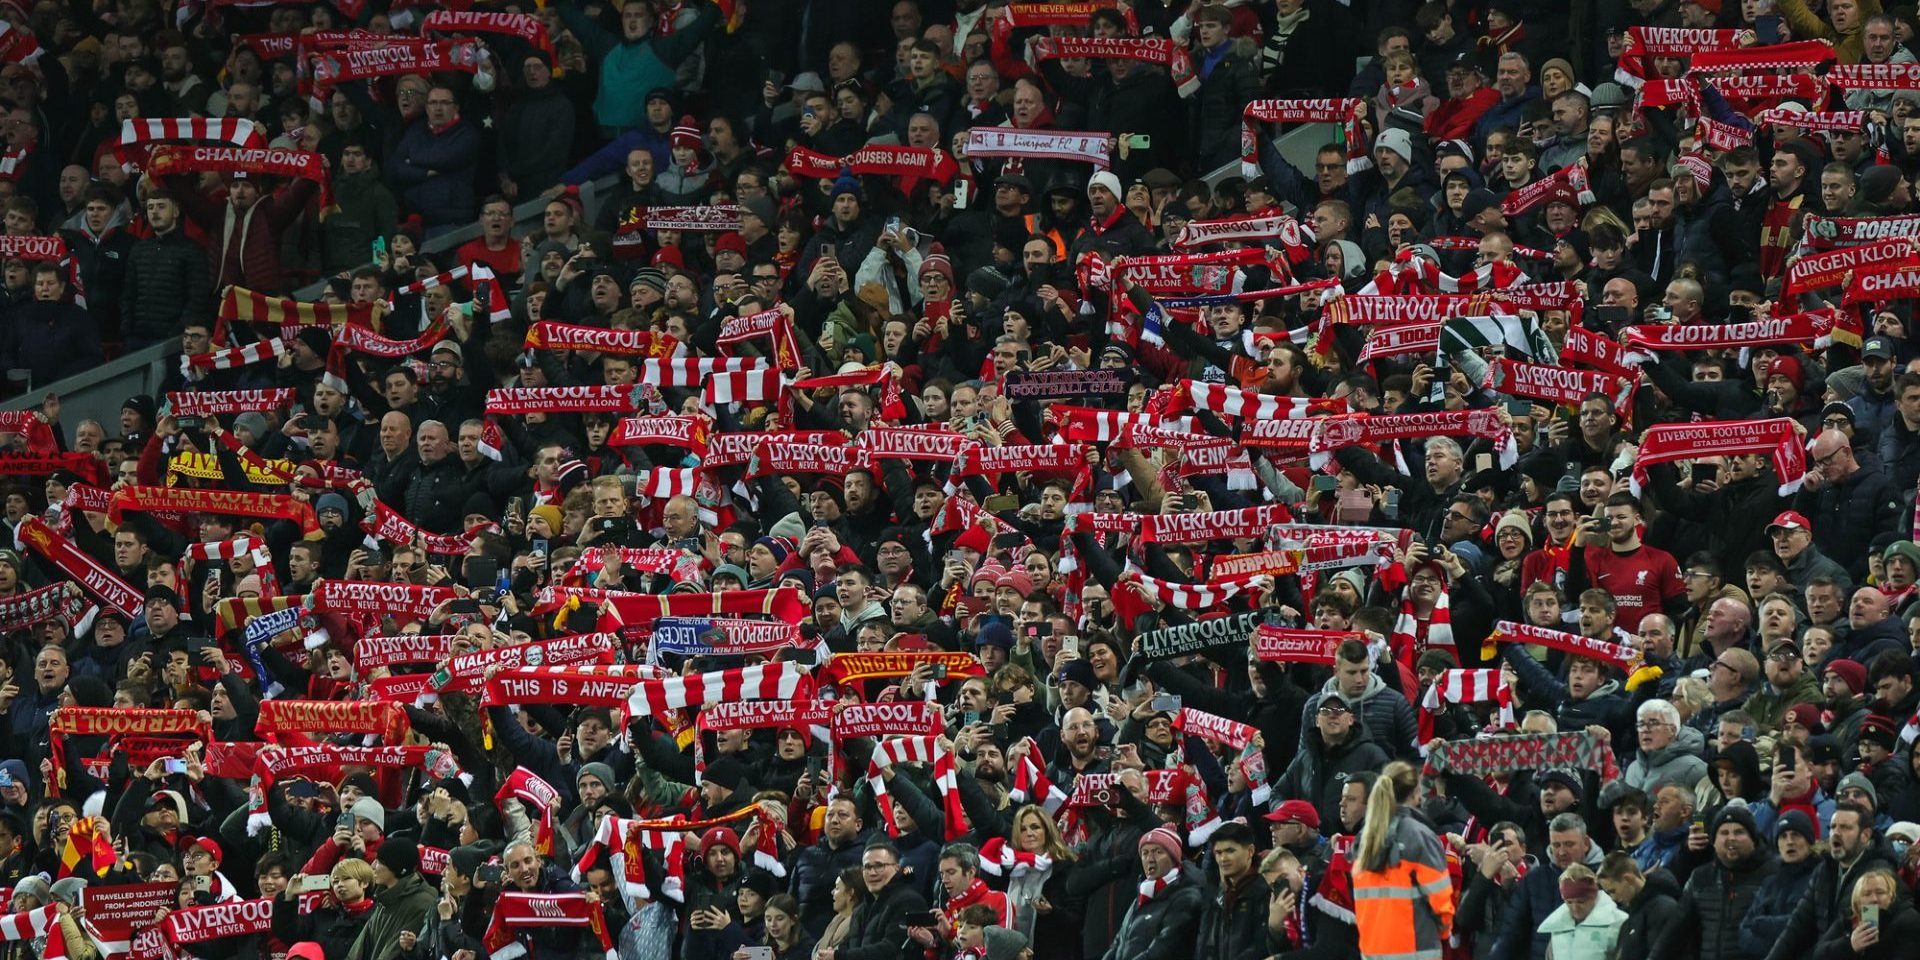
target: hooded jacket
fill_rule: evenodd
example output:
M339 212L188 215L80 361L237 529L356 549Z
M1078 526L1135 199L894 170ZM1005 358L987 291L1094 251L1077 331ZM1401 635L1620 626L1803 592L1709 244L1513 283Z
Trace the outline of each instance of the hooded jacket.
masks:
M1624 773L1624 781L1629 787L1651 794L1655 787L1670 783L1690 788L1709 772L1704 760L1676 738L1674 742L1659 749L1639 752Z
M1756 892L1780 867L1769 845L1755 833L1755 847L1749 855L1728 865L1716 857L1691 871L1681 899L1682 921L1674 925L1652 953L1653 960L1676 960L1685 956L1707 960L1734 960L1747 957L1739 943L1740 930ZM1722 813L1720 820L1731 819L1731 815Z
M1646 958L1652 947L1663 939L1680 915L1679 899L1682 893L1681 886L1668 871L1663 868L1646 871L1644 885L1627 909L1627 916L1616 941L1617 956L1624 958Z
M1541 932L1548 935L1553 960L1606 960L1614 955L1614 949L1627 915L1606 893L1596 893L1595 903L1585 919L1575 921L1569 906L1563 903L1541 926Z
M1533 960L1545 960L1550 939L1543 927L1545 920L1562 905L1558 884L1562 869L1549 860L1544 860L1530 869L1515 887L1504 918L1503 926L1492 956L1501 960L1518 960L1529 957ZM1600 843L1590 843L1581 862L1597 870L1605 856Z
M1369 676L1367 685L1359 696L1347 700L1372 734L1376 744L1393 756L1402 759L1412 759L1418 748L1418 721L1409 701L1401 692L1388 687L1377 673ZM1305 751L1307 735L1315 729L1314 717L1323 698L1338 693L1337 678L1328 678L1320 691L1309 697L1302 710L1299 749Z
M1806 957L1821 939L1850 909L1849 898L1856 879L1876 866L1891 870L1897 867L1890 849L1878 841L1867 848L1851 866L1844 867L1829 854L1821 856L1814 867L1805 892L1772 942L1772 948L1765 956L1766 960L1789 960Z
M1326 746L1316 724L1307 730L1302 748L1274 786L1273 796L1280 800L1297 799L1313 803L1319 814L1324 834L1340 832L1340 795L1345 785L1356 773L1378 771L1389 762L1389 757L1372 738L1362 717L1356 716L1346 741L1336 746Z

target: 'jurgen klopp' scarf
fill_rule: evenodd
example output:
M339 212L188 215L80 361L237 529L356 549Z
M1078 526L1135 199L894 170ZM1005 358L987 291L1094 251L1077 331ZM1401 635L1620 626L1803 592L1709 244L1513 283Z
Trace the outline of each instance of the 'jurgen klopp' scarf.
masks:
M1713 349L1746 349L1765 345L1806 344L1819 348L1829 346L1838 320L1831 310L1784 315L1736 323L1675 325L1663 324L1629 326L1622 331L1626 358L1634 362L1644 362L1655 352L1689 351Z
M1790 267L1782 289L1782 298L1794 297L1803 292L1842 284L1849 273L1877 272L1892 269L1910 269L1916 259L1916 240L1911 237L1897 237L1800 257Z
M1046 36L1034 38L1028 50L1036 61L1055 59L1125 59L1158 65L1166 68L1179 96L1186 99L1199 91L1201 84L1186 48L1167 37L1132 38L1061 37Z
M1242 175L1251 179L1261 174L1257 152L1259 123L1330 123L1342 125L1342 135L1346 148L1348 173L1353 175L1373 166L1359 119L1367 101L1357 98L1279 100L1263 99L1250 101L1243 110L1242 137Z
M1764 454L1769 456L1780 483L1779 492L1783 497L1797 492L1805 479L1806 467L1804 444L1790 417L1760 420L1717 421L1694 424L1659 424L1646 428L1629 479L1630 490L1637 496L1646 482L1646 468L1652 464L1719 456Z

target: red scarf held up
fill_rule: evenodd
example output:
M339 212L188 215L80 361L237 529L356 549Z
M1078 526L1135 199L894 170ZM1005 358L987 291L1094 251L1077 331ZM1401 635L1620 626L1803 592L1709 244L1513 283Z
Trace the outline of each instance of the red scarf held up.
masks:
M1250 101L1243 110L1242 133L1242 175L1251 178L1261 175L1257 151L1260 123L1340 123L1346 147L1348 173L1353 175L1373 166L1359 121L1367 102L1358 98L1333 99L1278 100L1262 99Z
M203 172L238 173L305 179L315 183L319 191L319 208L324 210L332 206L331 181L324 158L319 154L307 151L273 148L165 144L153 149L147 164L148 171L156 176Z

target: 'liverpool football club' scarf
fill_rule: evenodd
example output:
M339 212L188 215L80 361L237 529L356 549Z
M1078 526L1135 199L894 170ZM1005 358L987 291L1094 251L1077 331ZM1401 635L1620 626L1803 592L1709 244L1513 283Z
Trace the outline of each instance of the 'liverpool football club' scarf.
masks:
M1645 483L1647 467L1652 464L1734 455L1764 454L1770 456L1779 482L1781 496L1791 495L1800 488L1806 473L1805 450L1793 420L1786 417L1762 420L1716 421L1693 424L1657 424L1645 430L1629 479L1630 488L1637 497Z
M1167 37L1133 38L1061 37L1036 37L1028 49L1036 61L1055 59L1125 59L1154 64L1166 68L1179 96L1188 98L1200 90L1200 79L1194 71L1190 55L1184 46Z

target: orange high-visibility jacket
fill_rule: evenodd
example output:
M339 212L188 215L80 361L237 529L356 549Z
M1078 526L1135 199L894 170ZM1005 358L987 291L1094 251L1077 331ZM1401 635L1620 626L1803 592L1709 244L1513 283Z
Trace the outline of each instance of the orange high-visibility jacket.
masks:
M1433 833L1413 818L1396 811L1383 864L1356 861L1353 871L1355 915L1361 954L1369 960L1439 960L1452 925L1455 900L1443 850ZM1357 843L1353 855L1361 856Z

